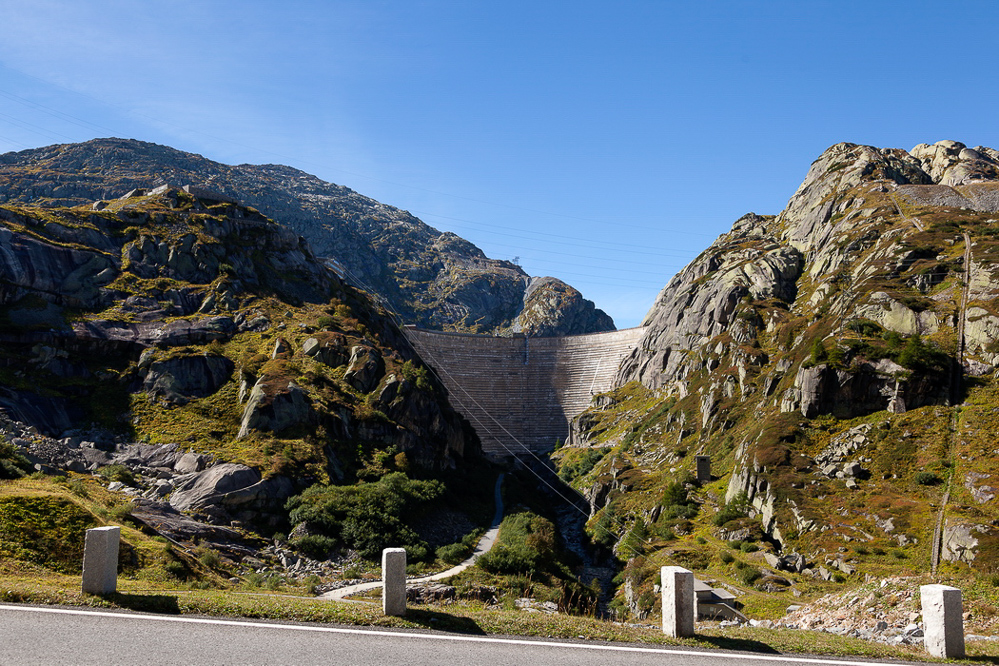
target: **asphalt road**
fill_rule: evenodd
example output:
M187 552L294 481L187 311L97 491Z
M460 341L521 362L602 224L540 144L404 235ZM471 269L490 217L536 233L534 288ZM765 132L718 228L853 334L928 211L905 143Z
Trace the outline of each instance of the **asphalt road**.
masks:
M656 648L633 645L522 639L319 625L155 615L70 608L0 605L0 665L157 665L196 664L200 666L294 664L409 666L448 664L495 666L642 666L646 665L693 666L751 665L756 666L852 666L877 663L869 661Z

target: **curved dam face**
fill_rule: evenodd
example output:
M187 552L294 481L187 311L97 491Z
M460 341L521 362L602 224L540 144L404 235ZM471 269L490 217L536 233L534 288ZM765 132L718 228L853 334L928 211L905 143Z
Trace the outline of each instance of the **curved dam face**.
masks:
M526 452L542 453L550 451L568 436L570 420L589 407L592 396L611 389L619 364L638 344L645 330L641 327L603 333L561 337L497 337L423 330L408 325L404 330L409 340L425 362L434 369L449 391L452 405L468 419L480 437L484 453L490 458L499 459Z

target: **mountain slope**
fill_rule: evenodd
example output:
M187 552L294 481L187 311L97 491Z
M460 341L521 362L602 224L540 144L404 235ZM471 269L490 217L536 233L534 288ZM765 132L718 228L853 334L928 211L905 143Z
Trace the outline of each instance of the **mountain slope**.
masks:
M196 198L180 190L165 188L153 195L117 200L101 209L0 206L0 333L4 341L0 379L0 406L11 416L57 438L66 430L103 426L123 437L154 443L181 443L201 453L254 467L266 474L318 479L350 479L374 450L393 450L426 469L452 468L463 459L467 446L463 425L394 323L362 294L344 284L317 260L300 237L245 206Z
M257 209L306 238L318 256L332 259L363 287L381 296L407 322L434 329L500 334L515 329L531 335L580 333L613 330L613 321L570 286L548 277L572 298L535 301L529 317L518 317L524 309L530 277L512 262L488 259L479 248L450 232L439 232L410 214L298 170L280 165L225 165L167 147L132 140L98 139L84 143L60 145L0 155L0 202L72 206L121 196L135 188L191 184L207 187Z
M999 407L999 388L994 377L999 351L999 152L946 141L908 151L847 144L833 145L816 160L784 211L775 217L747 214L666 285L646 318L645 339L619 369L618 388L575 421L572 445L556 453L562 474L590 498L598 541L613 525L615 548L624 560L642 554L642 569L629 569L633 611L652 561L678 561L711 571L741 589L799 590L839 578L930 570L990 572L997 566L995 482L999 475L992 436ZM672 486L694 467L693 453L712 457L714 480L702 487L688 486L692 500ZM753 541L743 560L721 555L725 541Z

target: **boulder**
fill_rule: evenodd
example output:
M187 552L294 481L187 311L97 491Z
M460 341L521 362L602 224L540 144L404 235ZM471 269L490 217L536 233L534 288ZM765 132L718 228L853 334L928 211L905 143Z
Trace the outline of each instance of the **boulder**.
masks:
M244 465L232 463L223 463L182 479L178 478L177 488L171 496L170 505L178 511L188 511L202 509L214 504L224 495L247 488L260 482L261 478L258 472Z
M346 344L343 336L335 335L328 335L321 337L310 337L303 344L303 353L308 356L330 367L338 367L347 363L350 356L347 351Z
M979 540L975 537L975 533L984 533L989 530L981 525L963 524L947 525L944 529L942 539L942 557L945 561L971 563L976 557Z
M187 452L180 456L176 461L174 465L174 470L179 474L186 474L199 472L205 469L208 461L208 457L204 455L191 452Z
M231 378L234 367L233 362L221 355L202 354L204 355L180 356L149 364L143 384L143 390L152 396L176 404L185 404L192 399L209 396L214 393Z
M348 368L344 375L344 380L349 384L362 393L369 393L376 387L383 372L384 364L380 353L377 349L361 345L356 345L352 349Z
M292 382L288 382L285 387L275 390L266 377L261 377L251 391L244 410L240 430L236 438L243 438L256 429L279 432L293 426L308 423L314 418L310 399L305 391Z

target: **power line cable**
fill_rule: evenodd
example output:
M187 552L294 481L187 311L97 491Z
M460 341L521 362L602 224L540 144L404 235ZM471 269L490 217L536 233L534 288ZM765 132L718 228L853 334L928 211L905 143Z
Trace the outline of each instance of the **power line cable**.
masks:
M564 495L552 484L528 465L523 464L521 457L503 441L502 437L497 437L492 429L482 423L474 413L466 408L465 410L484 430L526 469L553 492L588 520L590 516L579 508L578 504ZM521 449L532 457L543 466L547 467L546 463L514 435L507 430L495 417L486 410L454 378L431 352L424 349L423 353L439 367L440 371L450 378L454 386L460 389L475 406L490 419L512 440L519 445ZM613 537L618 537L618 547L625 547L630 549L635 556L643 554L624 541L626 534L629 530L628 526L617 520L611 513L607 519L623 530L620 536L607 530ZM580 500L588 503L587 499L570 485L564 485L578 496ZM428 366L443 386L443 381L435 368ZM645 539L640 539L644 545L651 547L651 542Z

